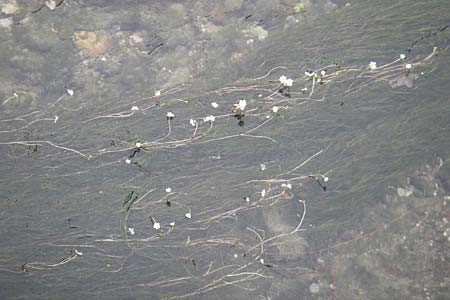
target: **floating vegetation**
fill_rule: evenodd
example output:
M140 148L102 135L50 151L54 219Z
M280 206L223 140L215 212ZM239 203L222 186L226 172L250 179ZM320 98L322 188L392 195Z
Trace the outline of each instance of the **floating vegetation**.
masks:
M69 299L126 299L130 297L160 299L283 299L316 297L328 299L370 298L386 285L409 295L418 294L416 281L410 279L408 288L395 285L415 272L413 265L416 261L424 278L421 283L429 289L449 278L448 270L429 273L441 258L448 259L448 174L443 172L448 164L440 145L448 145L446 108L441 108L442 100L428 101L430 106L419 106L411 98L427 95L437 76L448 53L448 33L445 25L424 36L418 16L395 19L382 15L360 24L374 8L385 13L407 9L407 0L395 6L385 1L338 6L334 1L279 4L275 12L271 1L242 1L210 2L208 8L188 3L136 2L136 14L115 9L121 18L103 17L95 23L79 12L86 4L46 1L34 13L12 1L2 2L3 13L17 15L17 32L30 29L46 32L44 37L25 36L36 44L12 54L10 60L18 65L20 76L8 68L1 101L0 144L4 169L1 184L9 198L3 205L2 227L11 239L4 243L0 271L7 275L27 273L24 282L38 285L32 297L41 298L41 287L56 286ZM387 23L396 32L415 24L420 35L392 41L383 33ZM56 48L64 54L53 52L52 67L35 68L34 59L48 61L48 56L38 56L40 49ZM427 261L426 252L415 240L439 245ZM112 12L103 4L91 4L95 14L111 16ZM436 159L417 170L417 159L436 155ZM419 130L410 124L425 124L431 114L437 123ZM323 19L312 17L320 10L337 10ZM173 13L177 18L159 17L155 11ZM58 41L48 45L40 40L48 36ZM18 298L17 292L5 291L6 298ZM385 294L380 299L402 298L396 295ZM403 262L400 253L406 253L411 263ZM42 292L46 299L61 296ZM402 266L395 270L392 257ZM358 290L347 288L357 281ZM396 279L386 284L384 278Z
M133 204L138 198L138 195L133 191L129 193L124 201L122 206L127 210L125 211L129 211L130 208Z
M325 153L327 149L321 149L298 164L264 179L252 179L232 185L227 184L240 201L227 200L222 204L204 202L201 208L193 201L187 202L185 198L194 192L166 187L161 195L157 196L154 188L138 187L127 194L123 202L122 235L103 236L97 235L89 238L89 244L72 244L73 249L87 248L83 259L93 254L101 259L115 258L114 268L110 267L112 262L100 267L104 272L123 273L131 256L137 255L164 265L170 264L165 280L154 279L147 283L138 283L139 287L158 288L163 289L168 286L190 287L184 292L173 293L163 299L174 299L199 296L230 285L241 285L248 289L256 289L254 283L272 278L271 270L277 268L291 240L302 232L307 210L307 201L300 196L302 187L309 183L316 183L324 193L330 180L328 172L298 174L310 162ZM30 139L4 141L0 143L11 147L23 146L28 152L32 146L57 157L93 161L102 161L100 168L115 164L114 157L142 170L149 167L143 159L156 151L193 147L233 139L244 140L248 139L276 145L278 137L262 129L284 115L291 107L321 103L327 100L329 87L336 83L349 83L342 96L357 93L375 84L388 82L391 87L412 87L412 80L420 80L419 76L409 72L424 70L431 65L437 53L434 49L425 57L407 58L403 55L398 59L382 64L371 62L363 66L328 65L311 70L289 70L294 79L276 73L282 67L274 67L258 78L248 79L234 86L223 87L209 94L222 96L221 105L214 101L209 104L214 111L204 108L184 116L181 107L194 106L195 100L186 102L181 90L173 91L158 91L150 98L158 101L158 105L147 104L148 99L133 102L124 110L118 110L107 114L83 115L80 124L102 127L111 122L119 122L125 126L129 120L139 119L150 114L166 126L166 135L151 139L142 134L137 138L133 137L128 140L114 138L109 147L98 145L72 147L48 140ZM283 224L283 230L267 228L253 217L261 214L260 210L287 206L296 213L296 221L290 216L288 224ZM4 130L1 134L12 136L28 128L38 121L53 125L56 121L43 111L15 117L2 122L13 122L18 119L29 121L20 127ZM31 262L22 265L22 271L55 269L81 258L77 249L73 254L56 263ZM242 131L226 130L227 120L234 118L242 122L244 118L253 120ZM247 224L244 231L233 227L234 220ZM247 95L245 100L234 95L250 92L257 96ZM184 274L180 274L178 263L181 257L183 261ZM263 172L266 168L265 164L256 164ZM46 145L60 152L50 152ZM61 113L58 122L66 121ZM54 242L59 248L65 242ZM9 97L2 105L9 105ZM51 105L56 107L61 98ZM267 217L276 219L276 213ZM144 215L149 215L146 223Z

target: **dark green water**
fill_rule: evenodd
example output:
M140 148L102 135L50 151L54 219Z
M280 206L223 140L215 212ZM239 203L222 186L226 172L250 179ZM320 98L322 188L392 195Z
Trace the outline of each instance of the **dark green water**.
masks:
M2 238L0 242L0 299L448 299L450 295L448 262L450 258L450 137L449 70L450 6L447 1L363 1L346 3L322 1L297 3L293 1L95 1L57 1L53 11L51 1L1 1L0 30L0 122L0 219ZM232 107L242 98L248 102L240 126ZM281 74L295 80L293 86L279 93ZM315 70L323 84L305 76L305 71ZM377 69L368 70L369 62L377 62ZM214 123L203 119L215 115Z

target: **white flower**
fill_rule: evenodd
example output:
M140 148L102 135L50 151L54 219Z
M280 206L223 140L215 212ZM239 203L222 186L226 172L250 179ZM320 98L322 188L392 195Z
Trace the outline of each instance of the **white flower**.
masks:
M213 102L212 101L211 106L214 108L218 108L219 105L217 104L219 103Z
M246 107L247 103L246 100L242 99L240 101L239 99L238 108L242 111L244 111Z
M261 264L265 264L265 260L262 258L261 257L260 262Z
M74 251L75 255L80 256L84 255L83 254L82 252L77 250L76 248Z
M325 76L326 75L326 71L324 70L323 70L320 72L321 76Z
M142 147L142 143L138 142L136 142L135 145L137 148L141 148Z
M173 190L169 187L164 190L168 193L169 193Z
M276 113L278 112L279 108L278 106L273 106L272 109L273 112Z
M328 182L329 178L327 176L323 176L323 178L324 182Z
M131 235L134 235L135 233L135 229L131 227L129 227L128 230Z
M234 254L234 258L238 258L238 254Z
M155 96L159 97L161 94L162 93L158 90L159 91L155 91L154 95L155 93Z
M166 117L170 119L173 118L174 118L175 115L173 114L175 113L169 112L168 111Z
M306 76L311 78L314 79L317 77L317 74L314 72L305 71L305 74Z
M197 121L192 119L190 119L190 122L191 126L195 127L197 123Z
M406 59L406 55L404 54L400 54L400 59L402 60Z
M372 62L369 63L368 67L370 70L374 70L377 69L377 63L372 61Z
M261 196L264 198L266 194L266 190L264 188L261 192Z
M215 120L215 117L213 115L209 115L211 116L208 116L204 118L203 119L204 122L209 122L207 121L212 122L216 121Z
M262 171L266 170L266 165L264 164L260 164L260 167Z
M280 82L283 86L288 87L292 86L293 85L293 81L292 79L288 79L285 75L282 75L279 79Z
M250 202L250 198L248 196L244 198L247 203Z
M191 219L191 217L192 217L190 212L187 212L185 215L185 216L187 219Z
M175 222L170 222L169 225L170 227L174 227L175 226Z
M132 106L131 111L139 111L139 107L137 106Z
M233 112L241 113L244 112L245 109L247 104L246 100L242 99L238 101L240 102L238 103L233 105L233 108L234 106Z
M410 64L406 64L405 67L407 69L411 69L412 67L412 65Z
M54 118L54 123L55 123L59 120L59 116L55 115Z
M131 160L127 158L125 161L126 164L130 164L131 162Z
M160 228L160 223L158 222L154 222L153 227L154 229L159 230Z
M286 184L284 182L281 186L281 187L287 189L285 188L289 189L292 189L292 185L290 183Z
M67 89L67 93L71 96L73 96L74 92L72 89Z

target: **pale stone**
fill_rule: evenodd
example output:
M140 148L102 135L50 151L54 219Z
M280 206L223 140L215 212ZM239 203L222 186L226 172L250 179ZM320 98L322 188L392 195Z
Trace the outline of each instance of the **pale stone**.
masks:
M2 5L1 10L1 12L8 15L17 13L20 9L16 1L17 0L10 0L10 1Z
M51 10L53 10L51 11L55 10L57 5L55 1L53 0L49 0L44 2L47 7Z
M13 22L14 21L10 18L3 18L1 19L0 20L0 27L5 28L10 28L12 26Z
M403 188L401 187L397 188L397 192L398 196L403 197L409 197L413 194L414 190L415 189L411 186L410 186Z
M212 34L215 33L219 32L222 28L222 27L216 25L210 22L206 22L202 24L202 31L205 32Z
M109 48L109 38L107 34L92 32L82 31L78 31L80 32L75 32L73 36L73 40L76 46L83 51L83 54L89 56L93 57L97 57L102 55L106 53Z
M144 42L144 38L143 38L141 33L135 33L131 35L129 39L130 40L130 44L134 45L141 44Z
M243 30L244 33L251 36L255 36L261 41L267 38L268 34L268 30L267 32L262 26L258 26L252 25L247 29Z
M309 287L309 291L313 294L315 294L319 292L320 288L320 286L316 283L312 283Z

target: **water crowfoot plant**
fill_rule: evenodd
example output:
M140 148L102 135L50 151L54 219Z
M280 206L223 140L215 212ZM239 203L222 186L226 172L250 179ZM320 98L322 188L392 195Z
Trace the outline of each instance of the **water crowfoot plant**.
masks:
M247 105L247 104L246 100L242 99L238 101L240 102L238 103L233 105L232 110L234 114L234 116L237 120L241 121L242 119L245 115L245 109Z
M293 80L289 78L288 78L284 75L282 75L279 79L281 86L279 89L279 92L283 95L287 97L291 97L289 90L289 88L293 86Z
M2 122L3 145L10 151L13 160L32 153L20 153L21 149L47 145L46 149L39 149L52 164L45 176L60 171L64 165L80 169L62 174L70 178L88 180L92 172L112 168L111 179L122 172L126 174L103 201L118 204L113 216L119 215L120 227L90 236L77 235L59 236L47 244L54 247L82 249L85 254L81 257L72 253L59 264L51 259L44 263L37 262L24 264L23 270L51 270L71 261L72 256L84 259L95 257L102 272L124 276L133 264L131 257L148 261L153 271L169 265L163 278L149 278L132 285L141 289L155 289L169 299L198 298L217 289L238 286L248 290L257 290L263 280L271 281L279 280L273 269L279 274L285 271L276 260L283 261L282 249L297 239L304 238L302 225L306 217L306 192L301 188L308 184L317 184L325 190L329 172L301 174L301 168L327 150L321 150L297 164L289 162L287 170L280 159L255 157L249 160L232 156L227 140L238 139L241 146L250 138L248 149L266 149L265 153L278 155L278 146L290 136L279 135L284 125L305 111L310 111L311 106L334 104L328 96L338 97L364 90L374 84L385 85L401 75L411 80L415 74L409 73L430 66L435 51L426 59L409 55L371 70L366 64L351 66L320 66L305 73L303 68L275 67L257 78L244 79L216 90L198 90L192 95L190 87L182 86L165 91L162 100L158 91L154 96L133 98L111 107L83 111L80 128L78 122L70 122L70 112L56 104L49 113L43 110L24 114L13 114ZM44 131L62 133L57 142L34 140L21 136L21 132L34 128L36 123L43 124ZM232 108L222 114L208 115L202 102L210 103L213 98L222 107ZM283 212L283 228L276 228L265 219L271 209ZM96 136L95 144L83 139L87 125L109 129ZM64 140L70 126L80 129L79 137ZM185 160L195 166L204 158L207 163L194 172L184 165ZM233 118L245 118L249 128L237 128ZM141 171L142 166L154 168L158 176L149 176ZM125 201L115 196L116 191L127 186ZM7 109L19 99L14 98L1 105ZM330 88L338 84L348 88L346 92ZM168 121L169 133L161 139L160 134L165 128ZM294 79L281 76L278 72L289 72ZM95 158L85 164L79 164L81 158ZM102 197L105 187L100 183L98 197ZM260 161L270 161L270 167L266 168ZM156 192L152 195L148 185L155 186ZM217 177L216 185L212 187L210 180ZM55 114L61 116L57 123L53 122ZM208 135L214 123L214 136ZM140 169L135 155L139 151ZM173 163L171 155L181 159ZM211 150L221 155L211 157ZM78 150L70 148L71 141ZM227 176L239 173L242 177ZM177 186L175 191L166 186ZM310 90L309 97L303 95Z

